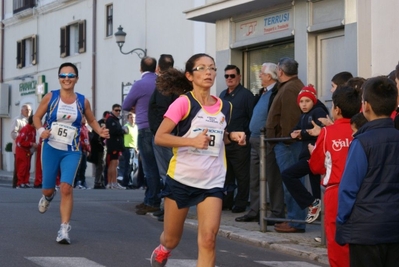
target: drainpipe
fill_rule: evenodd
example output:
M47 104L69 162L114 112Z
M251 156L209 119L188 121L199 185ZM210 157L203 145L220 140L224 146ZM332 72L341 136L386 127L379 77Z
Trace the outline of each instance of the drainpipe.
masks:
M96 117L97 110L96 109L96 52L97 54L96 45L96 40L97 18L97 0L93 0L93 16L92 37L92 109L95 116Z
M0 48L1 46L0 57L0 84L4 83L3 82L3 77L4 71L3 73L4 63L4 24L1 22L0 25L1 31L0 29L1 41ZM3 119L1 116L0 121L0 145L1 149L0 158L0 169L3 170L3 153L4 149L1 143L3 140ZM2 9L1 16L1 21L3 20L4 20L4 0L2 0L1 3L1 11Z

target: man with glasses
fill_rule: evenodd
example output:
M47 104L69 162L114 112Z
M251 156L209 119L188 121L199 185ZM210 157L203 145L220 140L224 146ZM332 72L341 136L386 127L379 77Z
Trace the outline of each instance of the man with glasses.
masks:
M121 112L121 105L117 104L112 105L112 110L106 121L106 128L109 129L110 138L106 141L107 151L107 155L108 171L107 173L108 183L106 186L107 189L127 189L121 186L117 181L117 167L119 162L119 158L124 148L124 137L125 131L122 127L119 121L120 116Z
M14 167L13 178L12 187L16 189L17 183L17 172L15 156L15 151L16 145L15 141L17 137L20 130L28 123L28 119L32 111L31 106L27 104L23 104L21 108L21 114L15 118L14 119L11 128L11 137L13 141L12 151L14 155ZM30 186L28 185L23 185L28 187Z
M240 70L236 65L227 65L225 68L225 78L227 89L221 92L220 98L228 101L232 103L232 114L230 122L227 128L228 133L235 131L245 132L247 139L246 145L241 145L233 141L225 146L226 151L227 169L225 184L227 192L223 201L223 208L227 209L231 209L233 213L238 213L245 212L249 196L250 166L250 152L249 135L250 137L249 123L251 119L254 105L255 97L249 90L240 84L241 79ZM237 187L237 194L234 193Z
M257 100L249 126L251 133L250 139L251 149L250 188L250 209L246 215L236 218L235 221L240 222L259 222L260 200L260 141L261 129L265 127L266 122L270 108L278 91L278 81L276 68L276 64L272 63L263 63L259 76L262 86L257 96ZM285 218L284 194L282 181L279 169L277 165L274 152L269 143L267 143L265 156L267 181L269 192L271 217L276 218ZM274 225L274 221L267 221L267 225Z

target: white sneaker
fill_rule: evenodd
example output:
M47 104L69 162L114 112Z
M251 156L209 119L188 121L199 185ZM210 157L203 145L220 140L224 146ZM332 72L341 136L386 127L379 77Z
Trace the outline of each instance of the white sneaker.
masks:
M108 189L112 189L113 188L110 183L108 183L105 188Z
M51 200L47 200L45 196L43 194L42 196L40 200L39 199L38 208L40 213L45 213L47 210L49 206L52 199L53 199L56 194L56 191L54 191L53 195L51 199Z
M306 222L309 223L311 223L315 221L318 217L320 213L321 209L321 200L319 199L315 199L315 200L312 204L308 209L308 214L306 218Z
M71 230L71 227L68 222L67 224L61 224L60 230L58 231L58 235L56 239L57 242L61 244L70 244L70 240L68 232Z
M127 188L122 186L117 182L113 184L112 187L114 189L124 190Z

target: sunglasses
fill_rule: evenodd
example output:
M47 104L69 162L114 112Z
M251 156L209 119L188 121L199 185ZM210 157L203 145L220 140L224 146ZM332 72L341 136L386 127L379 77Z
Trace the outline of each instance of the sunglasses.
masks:
M121 109L115 109L117 110L113 110L116 112L121 112Z
M70 78L68 79L76 78L77 76L76 74L72 73L61 73L58 75L60 79L61 79Z
M225 79L228 79L229 77L233 79L236 77L236 74L226 74L224 75Z

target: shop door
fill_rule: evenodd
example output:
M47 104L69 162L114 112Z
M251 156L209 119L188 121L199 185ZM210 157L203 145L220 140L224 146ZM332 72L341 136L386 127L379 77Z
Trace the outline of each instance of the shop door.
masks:
M327 107L330 111L332 103L331 82L332 77L339 72L346 71L345 66L345 57L344 53L345 49L344 42L344 32L345 31L341 30L331 32L319 34L317 37L317 82L316 87L318 91L318 97Z
M274 44L248 51L247 55L246 74L244 78L244 83L248 89L256 95L261 87L261 82L259 77L259 73L263 64L268 62L277 64L280 58L287 57L294 58L294 43L292 42Z

